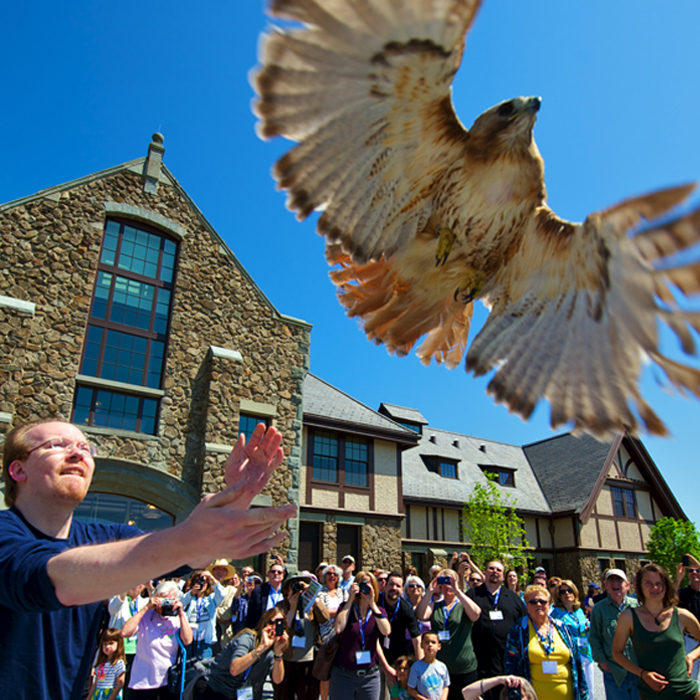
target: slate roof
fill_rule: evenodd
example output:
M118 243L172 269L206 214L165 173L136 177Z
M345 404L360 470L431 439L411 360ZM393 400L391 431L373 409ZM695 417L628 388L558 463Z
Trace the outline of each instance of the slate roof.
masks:
M502 493L511 496L519 510L538 512L549 512L549 506L529 463L520 447L473 437L462 434L425 426L418 446L403 451L403 464L402 485L405 498L426 501L443 501L447 503L464 502L469 498L476 483L487 484L487 479L480 466L498 466L515 470L515 487L498 486ZM428 470L422 456L438 456L458 461L457 479L443 477Z
M365 405L315 375L308 373L304 381L304 389L303 410L305 418L314 416L318 419L344 423L351 427L363 428L393 434L398 441L415 443L417 434Z
M580 513L589 502L594 487L608 458L612 445L612 441L602 442L587 434L576 436L569 433L524 446L523 450L541 486L553 512L569 512Z
M380 405L379 412L386 415L396 421L403 422L408 422L423 425L428 425L428 420L416 409L396 405L383 402Z

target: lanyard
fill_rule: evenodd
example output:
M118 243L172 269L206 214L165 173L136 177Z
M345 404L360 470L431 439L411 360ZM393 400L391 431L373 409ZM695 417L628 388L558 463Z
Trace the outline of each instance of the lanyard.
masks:
M489 593L489 597L494 599L493 600L494 610L498 610L498 604L500 596L502 589L500 586L497 592L493 594Z
M138 609L138 603L137 599L130 599L129 603L129 607L132 618L137 613Z
M549 620L549 627L547 636L545 637L541 635L537 627L531 617L530 617L533 627L542 645L544 652L548 657L554 650L553 627L553 623Z
M446 630L447 624L451 613L458 601L456 599L448 609L445 605L445 616L443 626L443 630Z
M359 625L359 629L361 638L362 649L364 650L366 645L365 638L365 629L370 617L372 613L371 609L368 609L368 611L364 621L363 621L359 611L359 607L355 606L356 613L358 618Z
M398 599L393 614L389 620L390 623L394 623L393 622L398 612L400 605L400 599ZM386 594L382 593L382 607L384 607L386 611L387 609L385 595Z
M195 598L196 616L196 621L199 622L202 616L202 610L204 603L205 602L203 598L197 598L196 600Z

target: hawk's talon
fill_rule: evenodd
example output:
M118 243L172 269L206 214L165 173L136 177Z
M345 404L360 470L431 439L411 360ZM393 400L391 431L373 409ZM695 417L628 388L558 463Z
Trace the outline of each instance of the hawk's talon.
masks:
M436 266L444 265L450 253L456 237L451 229L440 225L438 225L436 229L436 233L438 237L438 241L436 251Z
M460 302L466 305L472 302L480 293L486 281L484 273L476 270L472 270L465 280L455 291L453 296L454 302Z

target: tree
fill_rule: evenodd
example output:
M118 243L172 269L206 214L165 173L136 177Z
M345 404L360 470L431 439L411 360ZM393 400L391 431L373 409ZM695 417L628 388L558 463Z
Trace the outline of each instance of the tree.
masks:
M700 536L694 524L688 521L667 517L658 520L650 530L649 537L646 546L652 561L662 566L673 579L677 570L677 566L681 561L682 556L689 553L696 558L700 558Z
M531 548L527 541L523 520L516 514L514 502L510 495L503 496L495 483L496 475L486 474L488 481L486 485L476 484L473 493L463 506L463 541L471 543L470 554L476 563L484 564L493 559L503 560L507 568L520 568L525 572L528 567L528 556L527 549Z

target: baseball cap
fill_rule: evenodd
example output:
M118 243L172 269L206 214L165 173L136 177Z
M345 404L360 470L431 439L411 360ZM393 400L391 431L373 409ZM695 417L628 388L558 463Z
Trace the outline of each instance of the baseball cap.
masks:
M620 578L625 581L628 581L627 577L625 572L619 569L609 569L605 575L606 582L611 576L616 576Z

